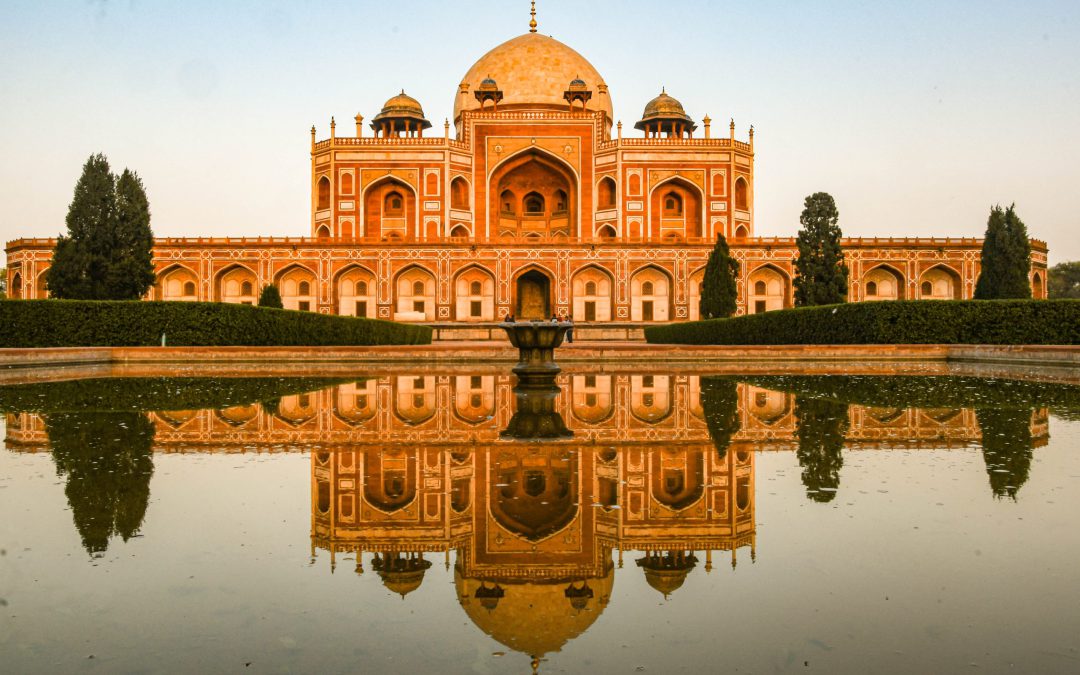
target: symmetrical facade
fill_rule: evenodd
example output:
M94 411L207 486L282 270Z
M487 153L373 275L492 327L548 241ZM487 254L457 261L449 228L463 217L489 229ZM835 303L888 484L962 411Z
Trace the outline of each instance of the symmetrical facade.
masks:
M491 322L507 314L532 319L567 313L580 323L633 324L696 319L703 269L717 234L724 234L740 264L739 313L753 313L791 306L795 239L755 237L754 209L754 129L737 139L734 121L717 137L707 116L700 127L666 91L650 102L635 127L643 136L629 137L615 120L608 86L594 66L572 49L534 29L491 50L471 67L454 93L454 116L435 137L419 103L403 92L387 101L365 135L364 118L357 114L353 136L340 136L332 119L328 138L320 140L311 128L311 236L296 238L159 239L154 251L158 279L152 299L255 303L261 286L277 283L287 308L404 321L465 324ZM864 239L848 238L843 243L852 274L849 298L855 300L971 298L978 273L981 239ZM7 244L9 293L16 297L41 297L54 241L22 239ZM1045 297L1046 244L1034 240L1031 276L1035 298Z

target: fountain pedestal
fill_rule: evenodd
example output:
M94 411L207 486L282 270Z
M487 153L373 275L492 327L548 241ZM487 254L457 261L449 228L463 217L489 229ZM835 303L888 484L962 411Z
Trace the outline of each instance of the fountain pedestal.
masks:
M519 362L512 370L518 377L520 386L551 386L554 382L554 378L561 370L554 358L554 350L562 344L567 332L571 329L571 324L560 322L525 321L521 322L499 324L507 333L513 346L519 349L520 357Z

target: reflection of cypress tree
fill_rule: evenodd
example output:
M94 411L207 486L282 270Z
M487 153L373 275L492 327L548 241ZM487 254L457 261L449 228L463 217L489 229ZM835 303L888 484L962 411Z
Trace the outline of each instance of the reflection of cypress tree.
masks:
M800 465L803 469L802 478L809 499L824 503L832 501L840 482L840 473L843 463L842 452L849 424L848 405L825 399L817 399L798 396L796 400L797 435L798 443L797 457Z
M119 535L125 542L137 533L145 515L150 493L150 479L153 472L152 443L156 429L144 413L120 413L80 412L76 413L55 413L45 416L46 426L58 474L67 477L66 493L77 529L88 554L103 553L107 548L110 537Z
M738 414L738 383L734 380L714 377L701 379L700 392L702 409L710 436L718 452L718 459L723 460L733 437L740 429L740 422Z
M1018 491L1028 479L1032 455L1032 442L1031 423L1033 411L1026 409L1012 409L978 408L975 413L982 432L982 443L984 458L992 491L997 499L1007 496L1015 500Z

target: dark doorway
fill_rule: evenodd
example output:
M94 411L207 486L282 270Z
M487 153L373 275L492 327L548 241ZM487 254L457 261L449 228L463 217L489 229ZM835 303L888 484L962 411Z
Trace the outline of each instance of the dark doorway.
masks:
M519 277L517 283L517 300L516 317L522 320L545 320L550 319L552 313L550 296L551 290L551 283L549 278L541 272L534 270L526 273Z
M642 320L648 322L654 321L654 306L653 301L647 300L642 302Z
M586 301L584 304L584 320L587 322L592 322L596 321L596 303L593 301Z

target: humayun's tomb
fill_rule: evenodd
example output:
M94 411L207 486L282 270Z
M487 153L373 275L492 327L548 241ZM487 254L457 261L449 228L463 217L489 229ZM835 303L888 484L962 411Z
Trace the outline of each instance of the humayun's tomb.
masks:
M453 326L490 323L509 313L528 319L568 313L578 322L610 328L697 318L700 282L717 233L727 237L740 264L739 313L754 313L792 306L795 239L755 237L754 198L754 129L740 140L732 121L725 136L715 134L708 116L697 122L666 91L647 103L631 138L615 120L609 87L599 72L575 50L536 31L535 19L529 32L495 47L471 66L454 92L454 116L434 138L420 103L403 92L388 100L365 133L363 116L355 116L355 136L340 135L334 120L322 141L311 128L311 237L281 238L159 238L153 252L158 281L148 296L154 299L255 303L264 284L277 283L286 308ZM843 245L851 273L850 300L971 299L979 270L981 238L845 238ZM43 273L49 267L54 239L19 239L7 244L8 286L12 297L47 297ZM1031 279L1035 298L1045 297L1047 244L1033 240Z

